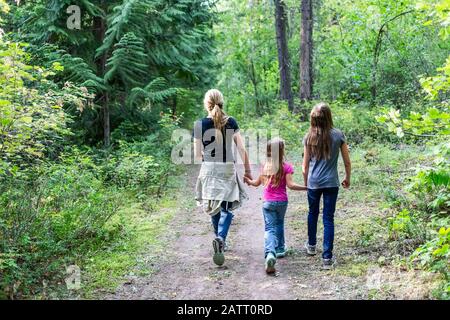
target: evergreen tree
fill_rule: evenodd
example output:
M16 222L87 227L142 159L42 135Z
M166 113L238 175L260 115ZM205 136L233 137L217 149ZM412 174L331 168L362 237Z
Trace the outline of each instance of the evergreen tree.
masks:
M14 36L36 46L35 53L38 57L42 46L52 44L61 49L54 59L62 63L70 80L87 87L96 94L95 103L102 111L103 123L103 140L105 145L109 146L110 128L110 108L117 106L124 108L139 108L137 101L142 98L162 102L177 93L176 87L189 89L202 88L210 84L214 77L211 71L215 65L212 23L215 15L212 2L203 0L126 0L120 1L86 0L75 2L67 0L54 0L48 1L38 0L13 6L11 12L12 24L8 26L9 30L21 30ZM67 8L75 3L81 10L81 30L71 30L67 28ZM148 90L158 90L153 93ZM111 123L118 124L112 119Z

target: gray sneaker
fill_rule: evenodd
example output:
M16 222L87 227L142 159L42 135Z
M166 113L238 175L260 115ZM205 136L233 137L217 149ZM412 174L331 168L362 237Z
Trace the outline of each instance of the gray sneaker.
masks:
M271 274L272 274L276 272L275 266L276 262L276 257L271 253L269 253L266 258L265 263L265 267L266 273Z
M223 253L224 249L224 243L222 239L218 237L213 240L213 247L214 251L213 260L216 265L221 266L224 264L225 258Z
M304 246L306 250L306 253L311 256L312 256L316 255L317 251L316 253L316 248L315 244L314 246L309 245L307 241Z
M331 258L333 259L325 259L321 260L323 261L323 266L322 266L324 270L329 270L333 269L333 268L335 264L335 259Z

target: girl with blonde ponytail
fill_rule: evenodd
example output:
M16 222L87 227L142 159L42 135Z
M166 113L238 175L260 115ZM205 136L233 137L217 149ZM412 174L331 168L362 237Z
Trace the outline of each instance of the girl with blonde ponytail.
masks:
M203 211L211 216L211 220L214 228L215 236L213 243L213 262L221 266L225 261L224 254L226 247L226 239L233 217L232 211L241 206L243 201L248 198L244 190L243 182L237 173L232 145L235 144L244 164L245 170L245 177L252 178L249 160L238 125L235 119L229 116L223 111L224 103L224 97L218 89L211 89L204 96L204 108L208 112L208 116L196 121L194 128L194 157L202 162L200 171L196 186L196 200L202 204Z
M216 135L215 136L217 140L221 141L222 136L223 136L222 132L229 119L229 118L223 110L224 99L222 94L219 90L215 89L210 89L206 94L204 100L204 106L209 114L213 121L214 127L216 131Z

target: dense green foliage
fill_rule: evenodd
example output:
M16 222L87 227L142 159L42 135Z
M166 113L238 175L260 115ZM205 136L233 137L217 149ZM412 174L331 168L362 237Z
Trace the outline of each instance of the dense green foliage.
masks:
M57 290L64 282L67 266L76 265L83 269L89 269L90 258L135 238L135 218L128 216L131 207L145 207L149 211L156 210L156 200L164 195L169 179L177 170L170 161L171 135L182 119L177 114L196 115L194 105L211 80L211 69L214 63L210 21L213 14L209 7L197 1L181 1L173 7L168 1L117 1L106 6L104 1L82 1L82 30L70 30L65 27L67 1L41 1L7 4L2 1L2 31L0 41L0 252L0 297L47 297L48 291ZM112 147L100 150L103 101L107 96L111 113ZM96 17L107 23L104 40L95 37ZM103 66L99 61L101 54L106 56Z
M362 1L329 0L315 2L314 59L314 71L315 75L314 96L318 99L339 100L347 104L357 103L362 106L389 105L407 109L422 97L420 93L421 86L420 77L424 75L431 76L447 57L449 48L448 42L441 38L444 28L435 23L428 22L430 14L426 6L415 0L407 1ZM278 71L273 24L273 7L269 1L253 1L251 6L241 1L225 1L222 22L217 28L223 63L220 82L226 93L230 93L228 105L230 111L247 115L261 114L271 109L270 99L276 97L278 86ZM289 8L289 44L293 66L299 66L299 20L298 3L294 1L285 1ZM298 70L293 67L292 84L294 92L298 92ZM441 12L443 26L446 12L444 7Z
M105 1L97 0L80 2L81 18L81 29L68 29L66 25L69 17L66 11L71 1L39 1L27 2L12 6L8 18L9 23L5 29L6 33L11 30L10 39L30 43L28 51L39 64L47 67L58 61L64 66L64 72L56 79L62 83L68 82L85 87L95 95L93 108L76 116L80 119L74 123L74 127L82 137L84 142L96 144L103 135L105 118L110 118L111 132L126 120L140 121L148 130L156 119L145 115L152 108L152 113L159 114L158 104L167 100L174 113L186 111L193 105L182 105L181 110L177 110L176 90L184 90L184 96L198 98L199 89L204 90L213 78L213 69L216 63L214 58L211 28L214 15L208 2L192 0L172 1L164 0L134 1ZM105 115L105 109L110 110Z
M80 109L84 107L89 96L87 92L68 84L61 87L46 78L53 77L59 68L58 63L50 70L26 64L29 58L19 43L2 42L0 52L3 58L1 78L2 88L0 99L2 120L1 125L0 218L0 268L2 275L0 283L7 296L40 294L42 282L53 281L50 285L62 280L65 275L64 265L82 264L87 253L105 249L113 242L123 237L123 225L108 223L116 215L125 197L135 197L138 202L139 195L152 194L161 197L169 175L173 174L175 168L169 162L171 132L178 126L170 115L163 115L157 124L159 129L135 142L122 141L118 148L105 152L96 151L85 147L79 148L69 145L73 135L67 125L74 119L63 111L68 104L76 104ZM154 148L158 141L167 141L164 145Z

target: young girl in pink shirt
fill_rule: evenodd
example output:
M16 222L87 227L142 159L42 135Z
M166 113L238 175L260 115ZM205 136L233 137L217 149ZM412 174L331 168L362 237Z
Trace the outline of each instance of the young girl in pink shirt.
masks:
M245 177L244 180L247 184L257 187L264 184L263 205L263 212L265 224L265 269L267 273L275 273L276 258L285 257L284 223L284 219L288 203L287 189L306 191L307 187L294 183L292 176L294 172L293 166L285 161L285 144L283 140L279 138L275 138L268 142L267 147L267 160L263 167L260 175L255 181Z

